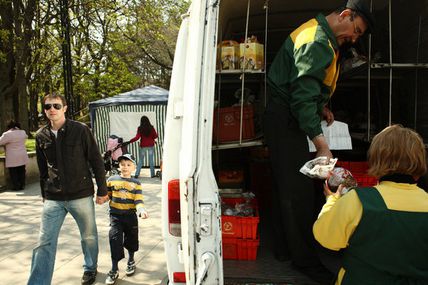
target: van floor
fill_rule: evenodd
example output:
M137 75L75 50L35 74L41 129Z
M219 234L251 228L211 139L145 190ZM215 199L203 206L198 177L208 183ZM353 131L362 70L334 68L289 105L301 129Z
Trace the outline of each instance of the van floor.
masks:
M259 225L260 243L257 253L257 257L255 261L237 260L224 260L223 264L224 270L224 284L227 285L304 285L314 285L319 284L293 268L290 261L281 262L275 259L271 242L273 234L271 230L271 219L264 219L262 217ZM327 268L333 272L337 272L340 267L340 254L320 248L319 253L321 260Z

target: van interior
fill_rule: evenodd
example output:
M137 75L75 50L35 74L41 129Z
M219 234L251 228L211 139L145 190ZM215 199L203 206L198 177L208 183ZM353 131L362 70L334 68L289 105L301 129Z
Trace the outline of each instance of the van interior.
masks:
M320 13L327 15L344 4L341 0L310 1L306 0L244 0L232 1L222 0L220 4L218 31L218 63L216 75L215 106L212 160L214 170L222 197L231 197L245 191L255 193L260 220L257 226L256 260L224 259L225 284L316 284L293 269L289 261L279 261L274 257L272 245L270 194L272 186L272 180L268 157L268 151L263 140L262 117L267 98L266 91L266 73L275 55L290 32L306 21ZM404 1L371 0L371 5L376 21L376 27L372 34L363 36L352 50L343 51L341 58L341 71L335 92L329 104L336 120L348 124L353 150L331 151L340 161L365 161L368 147L373 136L389 124L398 123L417 130L426 142L428 138L428 113L424 112L428 106L428 2L424 0ZM222 43L243 43L248 37L263 45L264 65L251 71L240 68L239 63L233 68L223 66L221 61ZM325 265L334 272L340 268L340 252L333 252L320 248L320 254ZM238 113L239 120L244 122L231 128L227 117ZM320 187L316 209L321 209L324 198ZM221 133L220 129L227 129L235 135ZM319 181L314 181L315 187L319 187Z

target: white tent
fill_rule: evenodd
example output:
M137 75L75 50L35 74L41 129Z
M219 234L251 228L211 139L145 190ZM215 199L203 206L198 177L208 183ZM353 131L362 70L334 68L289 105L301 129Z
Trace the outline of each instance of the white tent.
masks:
M136 135L141 116L144 115L148 117L158 133L159 137L155 149L155 165L159 166L161 161L164 130L164 123L166 112L168 97L168 90L152 85L146 87L137 89L111 97L95 101L89 103L89 108L93 133L102 153L105 151L108 138L111 134L122 138L126 141L132 138ZM128 146L128 151L138 158L138 143L136 142ZM143 166L149 166L148 160L146 156Z

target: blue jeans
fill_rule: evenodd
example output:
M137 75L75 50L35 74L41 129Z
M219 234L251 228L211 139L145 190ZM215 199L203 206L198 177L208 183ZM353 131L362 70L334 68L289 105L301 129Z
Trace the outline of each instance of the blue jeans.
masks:
M154 163L154 146L152 147L140 147L139 156L139 158L135 175L137 178L140 174L141 168L142 168L143 162L146 152L148 152L149 163L151 176L155 176Z
M39 244L33 251L31 270L27 285L47 285L51 284L55 261L56 252L59 233L67 213L71 213L79 228L81 239L81 244L84 256L84 271L94 271L97 269L98 247L98 237L95 219L95 210L93 196L83 198L67 201L63 201L45 200L43 207L42 218L40 229Z

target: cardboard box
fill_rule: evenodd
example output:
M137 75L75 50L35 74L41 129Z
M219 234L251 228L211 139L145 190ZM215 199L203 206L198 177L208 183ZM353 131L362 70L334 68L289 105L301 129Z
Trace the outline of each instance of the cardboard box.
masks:
M226 40L228 41L224 41L220 44L219 45L219 49L220 55L218 63L218 69L223 70L233 70L238 68L239 56L239 45L236 41Z
M243 64L244 62L244 54L245 56L245 69L255 70L259 70L264 68L264 45L256 42L251 42L249 43L241 43L240 46L240 69L244 68Z

